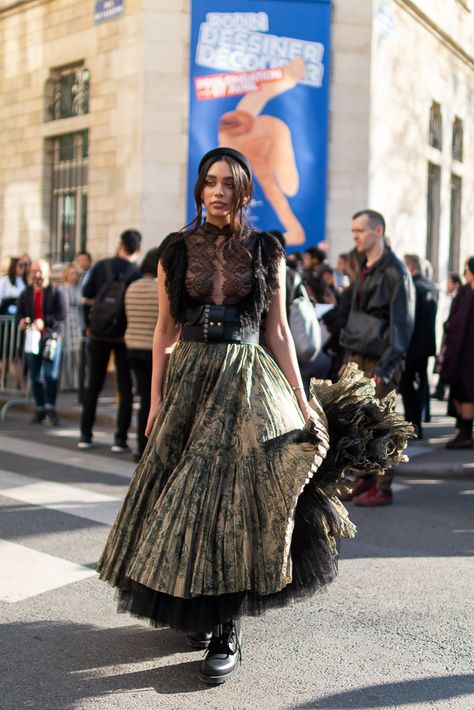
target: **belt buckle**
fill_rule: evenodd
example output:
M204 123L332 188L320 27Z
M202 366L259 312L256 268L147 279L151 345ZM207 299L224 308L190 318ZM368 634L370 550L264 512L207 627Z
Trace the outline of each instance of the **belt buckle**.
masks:
M225 306L216 305L206 306L204 317L204 326L205 330L204 334L206 343L209 340L222 340L224 335L224 326Z

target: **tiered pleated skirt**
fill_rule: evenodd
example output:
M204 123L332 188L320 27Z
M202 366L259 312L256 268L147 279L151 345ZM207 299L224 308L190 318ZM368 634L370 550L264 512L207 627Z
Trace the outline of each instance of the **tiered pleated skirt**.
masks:
M393 399L375 400L373 383L352 367L336 386L326 382L315 383L316 395L311 399L312 416L305 426L293 391L270 355L258 345L179 342L170 357L165 378L163 407L98 564L100 578L119 589L119 608L154 623L192 631L212 629L219 621L244 614L259 614L273 606L282 606L325 587L337 574L337 539L342 536L352 537L356 531L336 495L345 487L344 473L347 469L382 472L383 468L399 461L411 428L394 412Z

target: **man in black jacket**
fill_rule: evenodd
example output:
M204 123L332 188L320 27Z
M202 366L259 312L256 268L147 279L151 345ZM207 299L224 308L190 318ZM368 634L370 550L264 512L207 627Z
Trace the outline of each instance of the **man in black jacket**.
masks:
M62 290L51 284L49 280L50 271L48 262L41 259L32 264L30 272L31 282L19 297L16 318L21 330L31 329L31 335L37 338L31 352L25 352L26 362L36 406L36 411L31 423L41 423L47 417L54 427L58 424L56 406L61 360L63 326L66 315L66 302Z
M135 230L129 229L122 233L115 257L99 260L93 267L82 291L83 305L91 307L88 316L87 361L85 384L82 397L81 434L77 448L90 449L93 445L92 439L98 398L104 384L110 355L113 351L117 378L118 400L117 421L113 444L111 448L113 453L125 453L130 451L127 441L128 430L131 422L133 397L132 390L132 377L127 358L127 351L124 339L126 324L124 302L118 304L116 332L110 333L92 332L90 320L93 316L94 303L100 299L101 291L111 283L122 282L125 289L135 280L141 278L142 274L135 262L140 250L141 234Z
M400 261L386 244L385 236L385 220L380 213L367 209L354 214L352 220L352 233L357 251L366 256L355 283L350 315L340 335L340 343L345 351L345 361L355 361L366 374L375 378L377 397L383 397L399 385L403 370L405 356L413 333L415 300L413 282L404 263ZM377 482L370 476L362 477L357 481L352 495L356 504L366 506L387 505L393 502L391 487L393 472L387 472L385 476Z
M429 396L429 390L427 370L428 358L436 354L436 319L438 299L438 293L435 284L421 273L422 266L420 258L413 254L404 255L404 261L412 277L416 294L414 332L408 348L405 367L400 385L400 392L403 399L405 418L415 426L417 438L422 439L422 416L423 404Z

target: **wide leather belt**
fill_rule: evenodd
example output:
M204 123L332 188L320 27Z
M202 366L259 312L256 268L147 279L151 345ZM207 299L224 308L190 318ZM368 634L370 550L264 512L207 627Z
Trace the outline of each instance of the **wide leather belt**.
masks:
M241 327L240 316L240 311L237 307L229 306L208 304L195 309L189 309L186 316L186 322L183 327L180 340L187 341L195 341L211 343L234 343L259 344L259 333L247 330Z

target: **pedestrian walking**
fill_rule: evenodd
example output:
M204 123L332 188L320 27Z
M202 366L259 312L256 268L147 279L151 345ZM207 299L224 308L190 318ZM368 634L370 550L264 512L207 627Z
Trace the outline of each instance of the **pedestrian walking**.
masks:
M66 316L66 307L64 295L60 288L50 283L50 268L47 261L41 259L32 263L30 274L32 282L19 296L16 318L21 330L30 330L31 339L26 336L24 350L36 408L32 423L40 423L47 419L53 426L57 426L59 422L56 410L56 403L61 363L63 329Z
M342 329L339 340L345 351L345 362L354 361L369 376L375 377L377 396L381 398L399 386L402 375L405 355L413 333L415 300L413 282L404 263L397 258L389 246L385 236L385 220L380 213L367 209L355 213L352 218L352 233L357 251L365 256L355 283L351 309L346 324ZM384 477L376 481L373 476L364 474L358 477L352 496L357 505L369 506L388 505L394 501L391 488L393 473L388 470Z
M163 241L158 272L159 314L153 342L153 372L147 446L98 564L101 578L119 589L120 608L158 624L186 630L191 645L207 649L200 676L208 684L221 684L237 669L241 646L240 616L260 613L270 607L281 606L308 595L332 580L336 573L337 537L354 535L354 529L334 492L347 460L336 434L329 451L325 420L318 402L306 400L286 317L285 296L286 267L281 247L271 235L251 230L244 218L252 193L251 168L244 154L228 148L216 148L202 157L195 189L197 218L186 228ZM362 374L353 370L334 389L327 383L320 388L329 422L345 421L345 433L354 434L361 423L370 438L381 435L379 453L399 451L407 434L407 426L397 415L384 413L377 400L369 397L355 427L350 424L359 408L358 395ZM352 439L358 466L372 454ZM264 326L269 353L258 344L260 327ZM389 461L372 459L372 464L389 465Z
M405 418L414 425L417 438L422 440L423 436L422 424L424 404L429 399L428 366L428 358L436 355L436 321L438 298L438 293L435 283L422 274L422 262L419 256L412 254L404 255L404 261L412 277L415 289L415 317L413 334L407 352L405 365L399 388L404 403Z
M462 296L453 305L452 311L445 327L445 333L441 375L444 382L451 385L451 395L454 401L459 430L456 436L447 442L446 449L473 449L474 388L474 260L474 256L466 260L464 274L466 286L462 291Z
M137 448L134 460L139 461L145 449L147 439L145 432L150 406L150 398L152 371L152 353L153 337L158 315L157 282L157 272L159 256L159 248L154 248L147 252L140 267L143 278L135 281L128 287L125 296L125 307L127 323L127 329L125 333L125 343L127 348L129 364L133 372L136 384L136 390L140 398L140 402L137 419Z
M90 306L88 330L85 385L82 400L81 430L78 449L90 449L93 445L93 431L98 397L103 387L111 354L113 352L117 384L118 402L116 429L111 449L113 453L125 453L130 451L127 440L132 414L133 389L132 378L124 338L126 323L124 297L126 289L133 281L141 278L141 273L135 262L140 249L141 235L136 230L128 229L121 234L115 257L100 260L94 266L82 290L84 305Z

